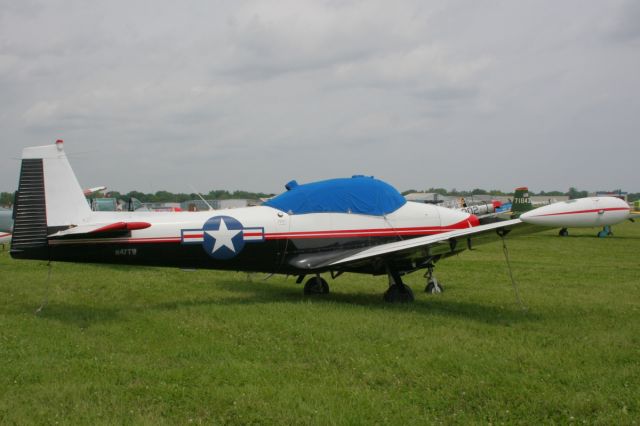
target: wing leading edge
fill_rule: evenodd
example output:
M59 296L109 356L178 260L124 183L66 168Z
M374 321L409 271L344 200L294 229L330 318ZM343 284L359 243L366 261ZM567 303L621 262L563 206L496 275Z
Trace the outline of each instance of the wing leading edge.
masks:
M397 265L406 265L401 269L410 270L419 269L423 267L434 258L444 257L455 254L467 249L472 249L477 245L499 240L505 236L523 235L538 232L549 228L525 223L518 219L512 219L449 232L378 245L378 246L344 252L330 258L306 258L304 269L357 271L364 269L373 269L380 273L384 271L383 265L390 263Z

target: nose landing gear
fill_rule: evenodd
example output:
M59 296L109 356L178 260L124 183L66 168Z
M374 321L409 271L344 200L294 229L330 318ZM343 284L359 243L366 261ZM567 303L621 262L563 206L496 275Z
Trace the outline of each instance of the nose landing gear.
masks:
M442 293L444 289L437 279L433 273L435 266L433 263L430 263L424 276L428 280L425 288L425 292L429 294L435 294Z
M604 238L609 236L613 236L613 233L611 229L611 226L607 225L605 226L604 226L602 230L598 232L597 236L600 238Z

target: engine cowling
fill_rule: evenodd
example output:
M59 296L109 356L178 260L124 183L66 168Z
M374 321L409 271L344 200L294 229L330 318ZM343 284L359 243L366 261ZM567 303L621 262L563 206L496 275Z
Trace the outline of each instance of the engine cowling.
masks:
M625 201L614 197L588 197L579 199L565 201L552 204L534 209L521 215L520 219L524 222L532 224L553 227L596 227L615 224L623 221L629 218L630 212L630 207Z

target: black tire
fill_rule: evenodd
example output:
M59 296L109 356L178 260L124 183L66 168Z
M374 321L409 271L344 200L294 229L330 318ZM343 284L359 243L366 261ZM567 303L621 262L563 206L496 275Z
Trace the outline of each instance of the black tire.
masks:
M567 229L566 228L562 228L559 232L559 236L563 237L567 237L569 234Z
M390 286L384 294L384 300L389 303L409 303L414 301L414 296L413 292L409 286L402 284L395 284Z
M329 287L327 281L320 277L312 277L305 283L304 290L304 295L310 295L329 294Z
M429 294L437 294L441 293L445 290L444 289L441 284L437 284L433 281L429 281L425 288L425 292Z

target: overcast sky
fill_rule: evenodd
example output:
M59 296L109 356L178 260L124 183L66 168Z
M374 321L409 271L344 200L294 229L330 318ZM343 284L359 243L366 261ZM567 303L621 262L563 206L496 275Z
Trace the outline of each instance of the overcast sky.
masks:
M302 182L358 174L375 175L402 190L432 187L509 190L525 184L535 191L570 188L640 190L640 1L609 0L537 1L282 1L72 1L0 0L0 191L16 189L22 148L64 139L66 151L83 187L105 185L114 190L206 192L213 188L279 192L291 178Z

